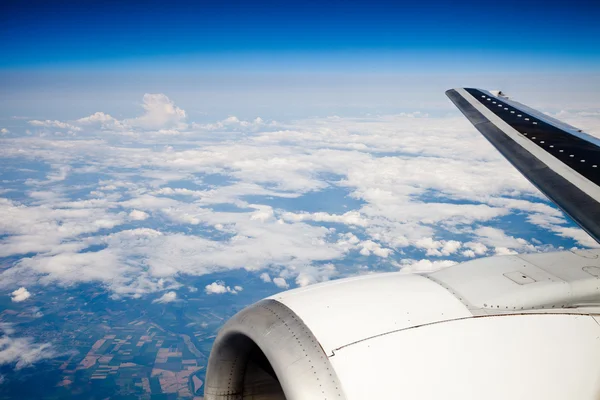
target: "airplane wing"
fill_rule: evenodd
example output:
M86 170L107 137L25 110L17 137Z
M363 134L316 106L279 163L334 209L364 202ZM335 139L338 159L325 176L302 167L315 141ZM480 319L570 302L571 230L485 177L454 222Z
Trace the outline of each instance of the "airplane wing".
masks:
M600 140L584 133L578 129L554 119L508 98L501 93L495 94L485 90L469 88L450 89L445 93L450 99L491 144L529 180L596 240L600 243Z
M374 399L421 399L502 400L507 399L598 400L600 391L600 249L481 258L464 262L434 272L412 273L399 272L366 274L293 289L262 300L240 311L221 328L215 340L207 365L204 396L206 400L256 399L285 400L324 399L351 400ZM574 128L545 116L499 94L473 89L454 89L446 93L473 123L517 168L597 239L600 235L598 142Z

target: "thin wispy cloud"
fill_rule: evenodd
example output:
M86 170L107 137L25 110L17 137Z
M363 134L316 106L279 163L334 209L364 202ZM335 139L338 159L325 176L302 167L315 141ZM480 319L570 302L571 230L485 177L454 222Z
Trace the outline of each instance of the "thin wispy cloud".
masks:
M16 336L16 330L11 324L5 323L0 323L0 365L13 365L16 370L29 367L41 361L55 357L57 354L50 343L36 343L33 338L29 337Z
M169 303L173 302L177 300L177 293L173 291L169 291L171 292L167 292L160 297L154 300L153 299L153 303Z

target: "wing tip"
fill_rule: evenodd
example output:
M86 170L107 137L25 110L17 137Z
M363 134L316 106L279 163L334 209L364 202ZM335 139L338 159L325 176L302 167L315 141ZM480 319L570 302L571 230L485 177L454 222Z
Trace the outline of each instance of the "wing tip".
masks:
M449 89L445 91L445 95L449 97L450 97L451 94L457 90L453 88L451 89Z

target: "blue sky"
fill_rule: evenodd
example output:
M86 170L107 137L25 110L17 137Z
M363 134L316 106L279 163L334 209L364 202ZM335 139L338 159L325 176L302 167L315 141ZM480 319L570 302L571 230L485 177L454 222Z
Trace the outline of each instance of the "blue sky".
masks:
M2 1L0 16L0 53L7 55L0 60L0 70L27 70L43 68L130 69L185 69L272 70L285 69L393 71L399 69L437 70L447 68L472 69L486 65L495 68L596 69L600 63L597 42L600 32L597 18L600 13L600 4L594 1L548 2L541 4L520 1L484 2L450 2L437 0L416 2L354 1L252 1L145 1L10 1ZM510 64L518 61L519 67Z
M292 119L309 116L383 114L416 110L436 114L456 111L442 93L450 87L469 86L503 90L546 111L590 108L600 103L600 53L598 49L600 4L594 1L547 2L450 2L438 0L413 2L359 1L171 1L8 1L0 2L0 95L0 118L8 128L20 125L13 117L74 119L101 110L123 117L135 113L143 93L165 93L183 107L194 121L215 121L233 115L248 118Z

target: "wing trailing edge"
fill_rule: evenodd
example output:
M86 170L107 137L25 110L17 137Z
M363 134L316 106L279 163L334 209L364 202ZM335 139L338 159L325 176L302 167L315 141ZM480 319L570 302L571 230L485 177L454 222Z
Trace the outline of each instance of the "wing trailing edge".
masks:
M495 95L488 91L468 88L459 88L446 91L447 96L495 148L533 184L557 205L597 241L600 243L600 140L586 134L575 128L556 120L526 106L509 99L501 93Z

